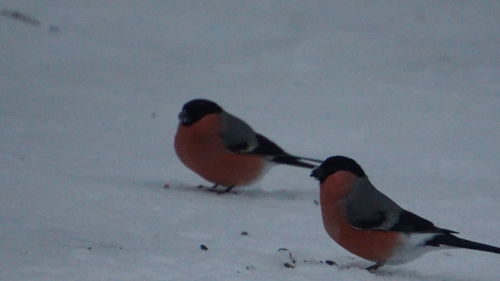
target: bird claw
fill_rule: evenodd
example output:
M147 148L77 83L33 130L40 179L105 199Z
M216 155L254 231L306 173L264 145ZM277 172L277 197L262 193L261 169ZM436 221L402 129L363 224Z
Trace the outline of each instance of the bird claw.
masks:
M234 187L235 186L231 186L226 188L222 190L217 189L217 188L219 185L218 184L214 184L211 188L206 191L211 192L213 192L219 195L226 193L230 193L237 194L236 192L231 192L231 191Z
M366 268L366 270L368 270L370 272L374 272L379 268L384 265L383 263L379 264L381 263L377 263L373 265Z

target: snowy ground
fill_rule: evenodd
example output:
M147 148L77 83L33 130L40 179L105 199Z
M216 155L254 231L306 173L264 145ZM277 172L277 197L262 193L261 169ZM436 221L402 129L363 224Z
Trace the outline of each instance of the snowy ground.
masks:
M431 253L412 263L396 267L387 266L372 275L361 268L371 264L353 256L330 240L323 229L317 204L318 184L309 177L307 170L277 166L260 183L220 197L196 188L203 181L177 160L172 145L177 123L176 117L183 103L197 96L212 99L291 152L321 159L338 153L355 158L363 166L376 186L402 205L444 227L460 231L463 237L500 246L500 36L500 4L496 1L355 1L131 1L41 1L0 0L0 137L0 280L368 280L499 280L500 255L458 250ZM11 17L14 10L40 21L38 26ZM294 268L286 268L283 263L290 262L286 252L278 252L279 248L289 248L298 262ZM320 262L333 259L339 267Z

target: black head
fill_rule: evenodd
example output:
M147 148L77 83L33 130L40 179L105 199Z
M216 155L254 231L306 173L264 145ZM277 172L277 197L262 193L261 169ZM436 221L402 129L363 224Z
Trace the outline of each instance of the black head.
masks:
M183 125L188 126L196 122L201 119L205 116L209 114L222 112L224 110L220 106L213 102L205 99L195 99L188 102L183 106L182 110L179 114L179 120Z
M325 181L328 176L333 174L339 171L347 171L352 173L359 177L365 177L366 175L360 165L350 158L342 156L332 156L327 159L318 167L312 171L311 176L319 180L321 183Z

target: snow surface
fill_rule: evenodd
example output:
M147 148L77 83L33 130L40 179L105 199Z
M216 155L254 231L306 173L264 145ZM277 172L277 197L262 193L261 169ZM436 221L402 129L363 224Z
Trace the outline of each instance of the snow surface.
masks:
M216 101L292 153L319 158L340 154L355 158L365 169L376 186L403 206L447 228L460 231L463 238L500 245L500 52L500 5L498 1L295 1L285 0L231 1L114 1L0 0L0 9L20 12L41 21L37 27L1 14L0 27L0 280L401 280L500 280L500 255L462 250L433 252L408 265L382 267L375 275L361 269L372 264L354 256L337 246L325 233L317 204L318 184L308 176L309 170L277 166L259 182L230 195L216 196L195 186L207 183L183 166L176 157L172 145L180 107L191 98L204 97ZM293 269L284 266L291 258L279 248L288 248L297 262ZM339 266L324 264L325 259L335 261Z

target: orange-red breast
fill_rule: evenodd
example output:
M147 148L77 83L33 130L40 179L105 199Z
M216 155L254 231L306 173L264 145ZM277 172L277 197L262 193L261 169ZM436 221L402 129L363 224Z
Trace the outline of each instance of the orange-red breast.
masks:
M220 185L227 188L219 193L229 192L233 187L249 185L260 178L271 164L285 164L312 169L317 166L308 162L320 163L320 160L290 155L269 139L257 133L245 122L222 109L217 103L204 99L196 99L188 102L184 105L179 115L179 123L174 143L175 150L180 160L189 168L208 181L214 184L214 188Z
M430 251L446 248L463 248L496 253L500 253L500 248L459 238L453 234L457 232L437 227L433 223L410 212L405 210L373 186L360 165L353 160L343 156L333 156L324 161L319 167L313 170L311 175L320 181L320 202L324 227L329 236L341 246L352 253L365 259L375 262L375 265L369 267L368 270L374 270L385 264L402 264L413 260Z

